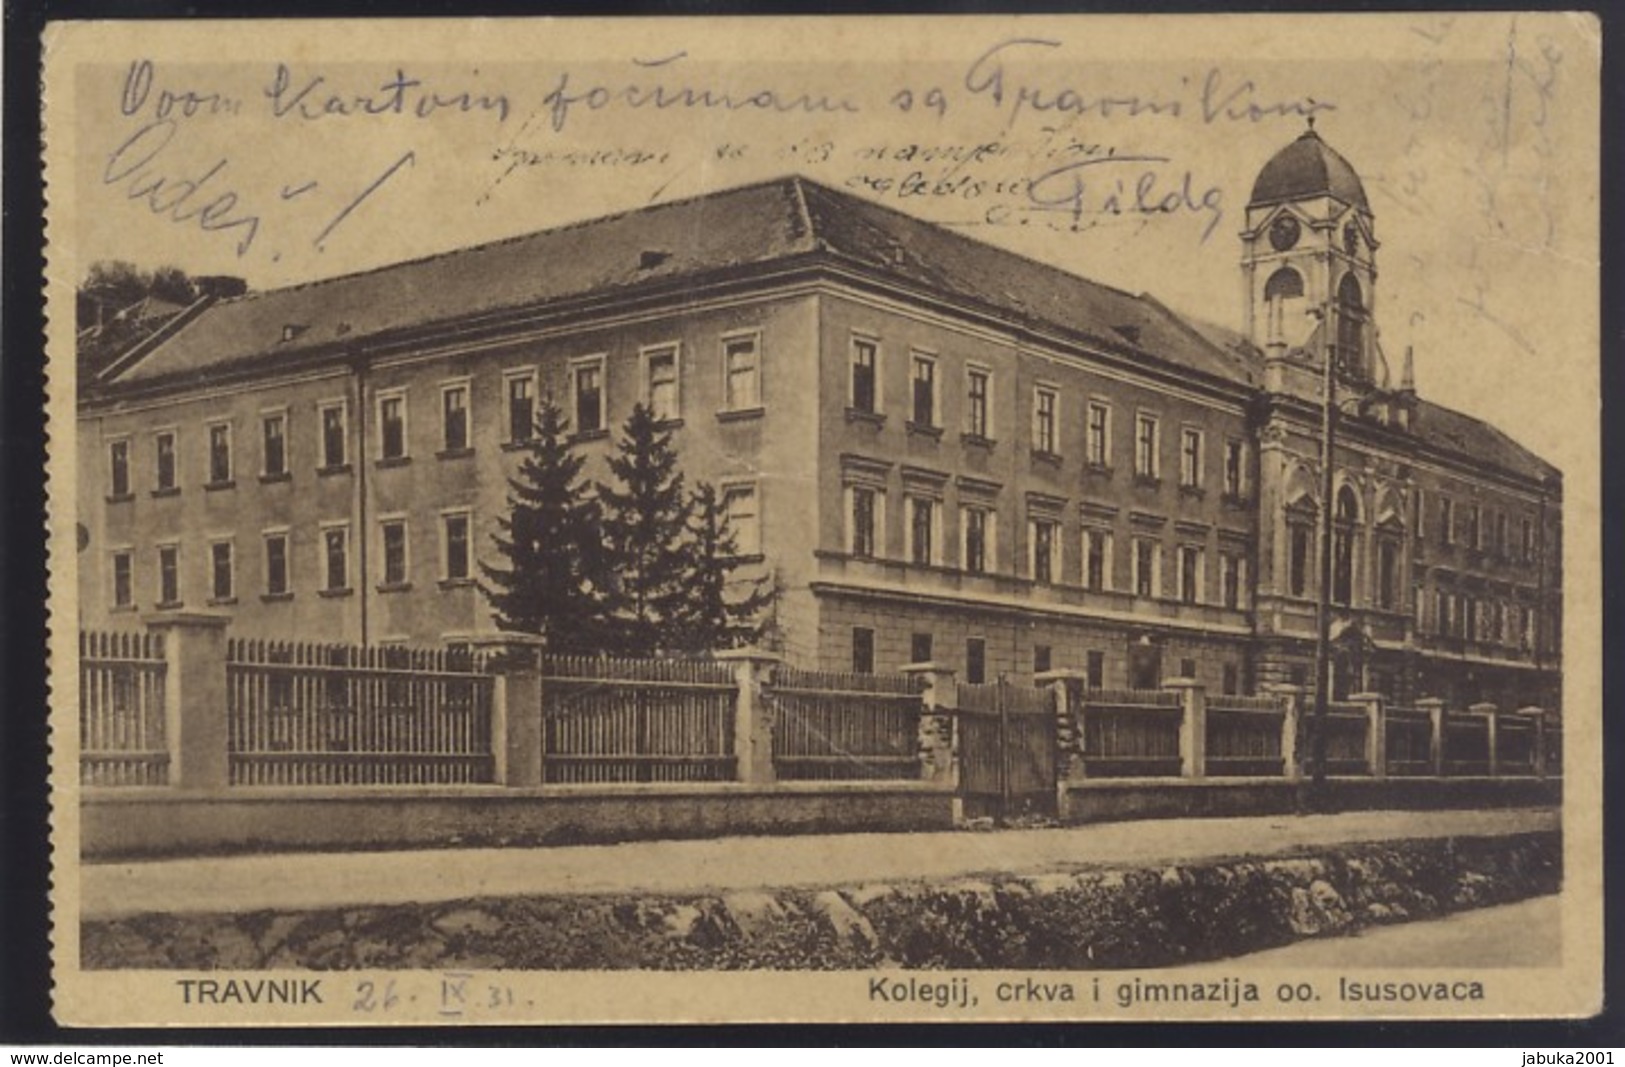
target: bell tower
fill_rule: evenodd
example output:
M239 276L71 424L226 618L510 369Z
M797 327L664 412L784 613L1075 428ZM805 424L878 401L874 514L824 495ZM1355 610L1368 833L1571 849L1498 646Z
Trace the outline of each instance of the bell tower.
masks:
M1332 360L1341 386L1357 392L1384 386L1386 374L1374 335L1376 237L1373 217L1361 181L1351 165L1316 133L1311 115L1309 128L1267 162L1258 175L1246 211L1246 227L1241 236L1247 336L1265 355L1266 390L1318 400L1325 359Z

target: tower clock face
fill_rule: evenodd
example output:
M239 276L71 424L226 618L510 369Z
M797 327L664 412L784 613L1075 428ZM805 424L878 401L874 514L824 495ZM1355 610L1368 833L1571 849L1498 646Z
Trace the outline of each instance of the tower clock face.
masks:
M1285 251L1295 246L1300 236L1300 226L1296 218L1290 215L1282 215L1275 220L1269 231L1269 239L1273 248L1278 251Z

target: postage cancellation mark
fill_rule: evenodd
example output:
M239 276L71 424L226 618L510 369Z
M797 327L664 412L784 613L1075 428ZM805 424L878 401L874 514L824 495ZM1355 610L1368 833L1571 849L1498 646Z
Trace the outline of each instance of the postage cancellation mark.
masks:
M173 1025L1583 1016L1601 1007L1598 348L1598 26L1585 16L1461 15L53 24L46 38L55 1004L64 1023Z

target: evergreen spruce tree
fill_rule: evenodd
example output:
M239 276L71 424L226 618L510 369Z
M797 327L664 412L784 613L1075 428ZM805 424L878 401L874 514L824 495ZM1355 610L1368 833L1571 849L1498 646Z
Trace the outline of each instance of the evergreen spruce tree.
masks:
M482 589L493 608L498 626L505 630L545 635L550 651L571 654L601 653L604 634L604 556L600 537L598 508L579 479L585 458L572 452L562 412L549 398L543 398L517 477L509 478L508 514L499 519L496 547L509 566L504 569L481 562Z
M697 653L755 643L763 627L762 614L776 599L769 579L765 577L746 583L734 581L734 573L744 564L738 557L737 538L728 523L725 501L712 485L703 482L698 484L690 503L687 576L683 584L687 592L678 645L685 651ZM743 595L729 585L747 585Z
M602 510L602 537L612 572L607 600L609 625L616 654L643 657L677 651L684 618L689 555L686 540L690 506L669 430L662 430L649 407L639 403L628 417L615 455L607 461L617 485L598 484L598 495Z

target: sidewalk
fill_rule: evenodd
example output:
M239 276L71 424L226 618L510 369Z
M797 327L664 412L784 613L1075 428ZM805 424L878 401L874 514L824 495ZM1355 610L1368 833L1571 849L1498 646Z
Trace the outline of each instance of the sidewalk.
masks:
M1231 856L1275 854L1318 846L1397 839L1491 836L1560 829L1559 814L1549 810L1370 812L1329 815L1128 822L1043 830L735 838L522 849L460 849L359 853L308 853L80 865L83 919L153 912L235 912L434 902L471 898L643 892L676 895L735 890L950 879L988 872L1037 873L1094 866L1152 865Z

